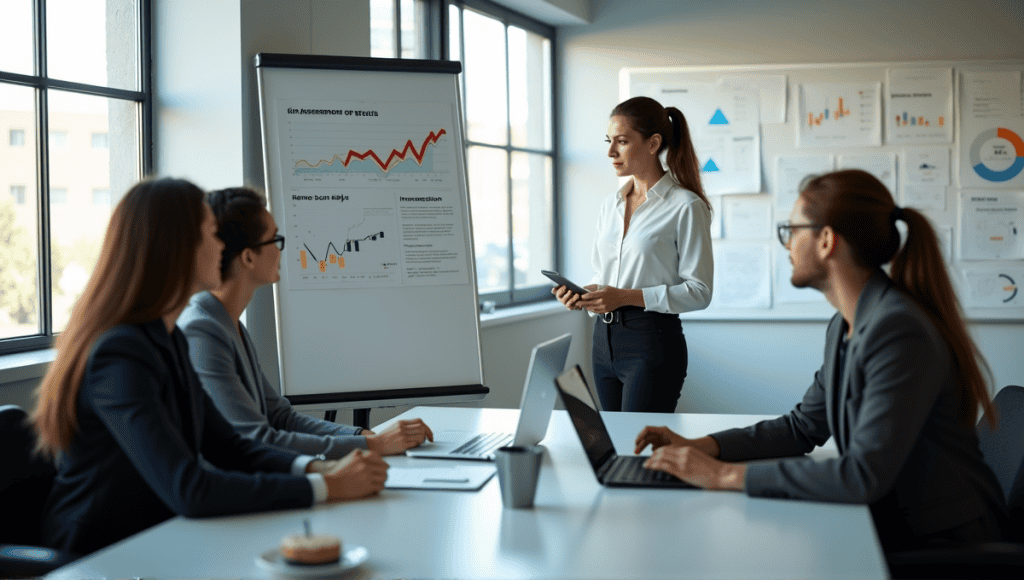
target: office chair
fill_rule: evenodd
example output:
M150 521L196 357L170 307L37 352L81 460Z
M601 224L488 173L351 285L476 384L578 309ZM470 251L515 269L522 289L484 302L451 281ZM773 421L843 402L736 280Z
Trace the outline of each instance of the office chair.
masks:
M0 578L40 576L77 559L77 555L59 550L42 547L40 528L42 512L57 471L50 462L32 454L36 436L27 422L27 413L16 405L2 405L0 409L0 470L0 558Z
M886 554L892 578L1024 578L1024 387L1011 385L1000 390L993 400L998 424L995 430L990 429L986 417L978 423L979 443L986 462L993 469L1006 497L1009 519L1004 541L956 547L946 550L930 549Z

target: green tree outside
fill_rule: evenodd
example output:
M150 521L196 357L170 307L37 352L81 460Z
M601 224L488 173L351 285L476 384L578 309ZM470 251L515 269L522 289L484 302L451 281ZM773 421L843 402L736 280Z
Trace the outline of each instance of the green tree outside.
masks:
M17 224L15 210L10 200L2 200L0 204L0 317L6 317L10 322L20 326L37 324L38 300L36 262L37 248L36 240L22 227Z

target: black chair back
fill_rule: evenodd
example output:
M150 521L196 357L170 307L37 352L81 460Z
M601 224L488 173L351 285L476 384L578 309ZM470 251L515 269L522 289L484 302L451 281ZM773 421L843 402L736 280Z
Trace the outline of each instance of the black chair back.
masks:
M5 515L0 520L0 544L23 544L40 545L40 524L44 506L53 484L56 470L52 463L33 454L35 434L28 422L27 412L15 405L0 406L0 492L0 505Z
M991 429L985 417L978 424L979 443L986 462L993 470L1003 490L1009 509L1012 535L1018 536L1010 539L1023 540L1020 536L1024 527L1024 387L1009 385L1000 390L993 399L998 424L995 430Z

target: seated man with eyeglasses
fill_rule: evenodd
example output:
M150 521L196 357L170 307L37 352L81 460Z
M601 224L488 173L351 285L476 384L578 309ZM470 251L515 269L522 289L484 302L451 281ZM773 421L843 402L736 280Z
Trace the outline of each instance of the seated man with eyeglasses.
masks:
M966 542L999 540L1006 511L1002 489L980 452L975 422L980 407L992 423L992 407L982 369L987 367L968 334L934 232L926 217L914 209L898 207L882 182L862 170L843 170L807 180L788 221L778 227L779 240L788 248L793 268L791 284L820 290L838 311L827 328L824 361L802 401L786 416L689 440L663 427L646 427L636 438L636 453L651 445L656 449L645 466L667 472L700 487L743 491L755 496L869 504L882 547L888 552ZM800 457L833 437L840 455L823 461ZM906 222L908 234L902 249L896 221ZM777 459L748 465L736 461ZM891 262L890 275L881 267Z
M270 384L260 366L252 340L239 319L258 287L278 281L281 255L286 240L278 232L273 216L266 208L265 197L248 188L231 188L208 193L208 201L217 220L218 236L224 243L221 264L222 283L219 288L194 295L177 322L188 340L190 358L203 386L226 419L242 434L262 442L327 459L338 459L356 450L368 449L382 455L398 454L433 437L431 429L419 419L404 421L378 434L361 428L316 419L297 412Z

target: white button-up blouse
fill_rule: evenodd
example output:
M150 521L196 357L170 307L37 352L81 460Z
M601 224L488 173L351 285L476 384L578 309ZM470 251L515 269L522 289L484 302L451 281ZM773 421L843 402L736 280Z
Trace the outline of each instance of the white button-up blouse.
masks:
M706 308L711 301L714 269L710 228L711 214L707 204L694 193L676 184L667 172L647 193L647 198L633 213L627 234L623 236L624 219L626 203L625 196L632 186L631 181L603 202L597 224L592 262L596 273L590 282L626 289L642 289L646 310L677 314Z

